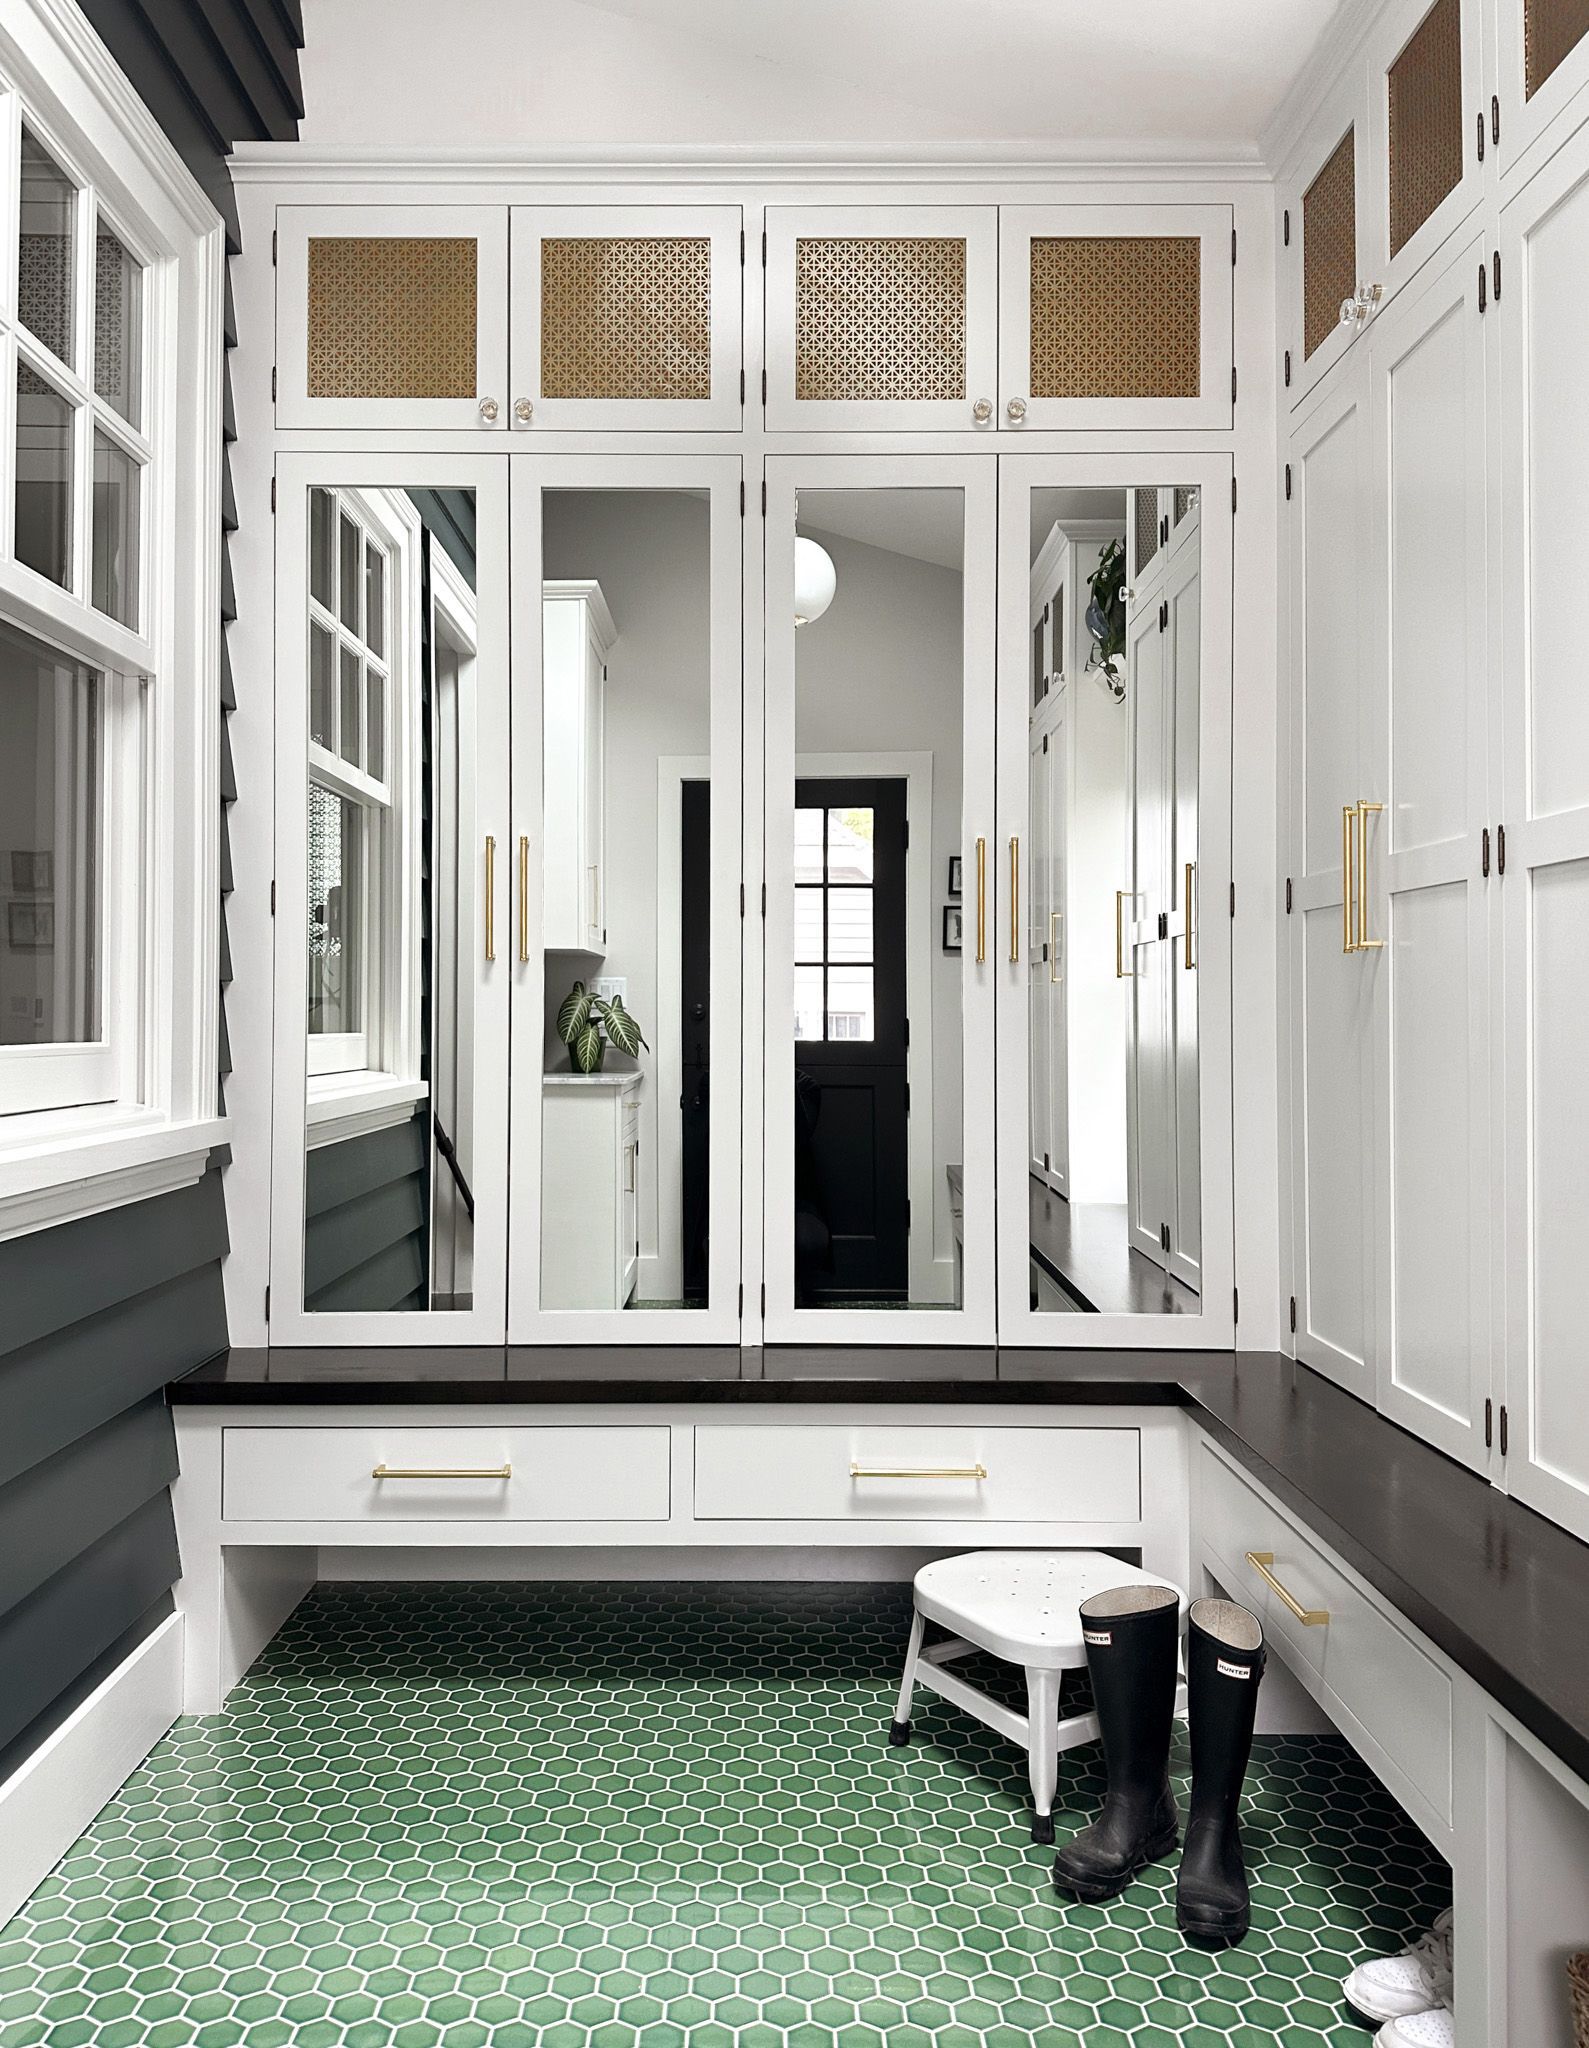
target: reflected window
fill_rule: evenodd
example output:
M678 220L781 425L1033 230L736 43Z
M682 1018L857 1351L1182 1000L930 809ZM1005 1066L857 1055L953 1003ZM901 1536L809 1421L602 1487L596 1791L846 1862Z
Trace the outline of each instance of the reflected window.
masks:
M871 1041L875 1035L873 956L874 812L869 808L796 810L795 973L795 1039L800 1042Z

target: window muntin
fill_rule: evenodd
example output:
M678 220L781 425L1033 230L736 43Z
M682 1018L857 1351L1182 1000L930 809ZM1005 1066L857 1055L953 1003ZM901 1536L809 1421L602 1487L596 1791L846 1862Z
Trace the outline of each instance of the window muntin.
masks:
M873 979L874 813L870 808L800 808L795 812L795 1039L802 1042L871 1041L876 1033Z

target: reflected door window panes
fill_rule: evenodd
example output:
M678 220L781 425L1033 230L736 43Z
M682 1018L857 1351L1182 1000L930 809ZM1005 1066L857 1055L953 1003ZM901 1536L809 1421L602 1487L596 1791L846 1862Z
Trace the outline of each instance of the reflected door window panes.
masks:
M77 188L25 123L21 139L18 312L27 331L62 363L77 367L74 344Z
M350 1035L362 1032L364 1015L362 923L364 825L361 807L325 788L311 784L309 795L308 863L308 1030L312 1036Z
M18 561L64 589L72 583L73 419L75 409L68 398L20 358L17 367L17 394L14 552Z
M798 1042L871 1041L875 1034L873 987L873 810L865 808L839 809L802 808L795 813L795 1037Z
M141 464L103 433L96 431L94 441L92 564L92 601L96 609L133 628L139 624Z
M95 239L94 292L94 390L132 427L142 425L143 268L114 232L101 221Z

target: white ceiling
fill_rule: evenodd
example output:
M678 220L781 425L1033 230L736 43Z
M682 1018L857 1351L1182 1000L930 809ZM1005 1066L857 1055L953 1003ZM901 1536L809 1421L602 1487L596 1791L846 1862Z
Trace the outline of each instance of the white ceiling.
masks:
M305 0L303 141L310 145L557 145L569 143L794 143L1027 142L1194 154L1252 145L1341 0L961 0L489 0Z

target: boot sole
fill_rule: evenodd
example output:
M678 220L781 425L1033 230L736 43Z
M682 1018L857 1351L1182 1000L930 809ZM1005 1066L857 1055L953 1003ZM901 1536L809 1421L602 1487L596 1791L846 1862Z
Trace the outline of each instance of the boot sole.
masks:
M1177 1927L1189 1944L1208 1950L1219 1950L1236 1945L1243 1941L1250 1930L1250 1915L1215 1923L1205 1922L1189 1923L1177 1912Z
M1179 1845L1179 1828L1173 1827L1146 1845L1136 1860L1127 1868L1105 1880L1091 1881L1075 1878L1062 1871L1056 1858L1054 1881L1057 1887L1069 1893L1080 1903L1102 1903L1117 1896L1126 1889L1144 1869L1169 1857Z

